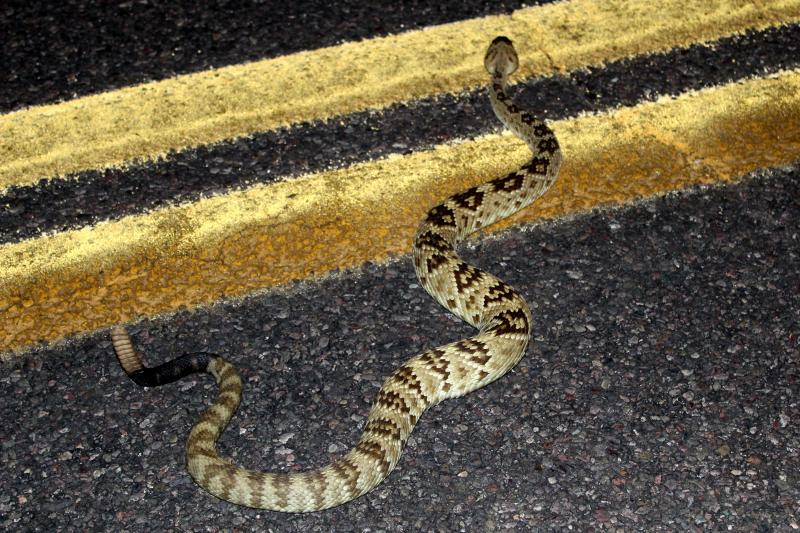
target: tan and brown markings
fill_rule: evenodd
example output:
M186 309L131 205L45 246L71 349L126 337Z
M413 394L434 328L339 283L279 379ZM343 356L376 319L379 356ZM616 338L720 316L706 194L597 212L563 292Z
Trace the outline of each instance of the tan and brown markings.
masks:
M216 442L241 402L242 384L236 369L224 359L210 354L189 354L154 368L146 368L123 327L112 330L114 349L125 371L138 384L150 387L170 382L194 372L211 372L219 386L219 397L191 430L186 447L187 469L196 482L207 491L224 500L246 506L290 512L318 511L350 501L375 487L394 469L412 430L424 411L445 399L458 397L500 378L521 359L530 338L531 312L523 299L510 285L460 260L454 247L468 234L515 213L542 195L555 180L562 160L559 145L552 131L532 114L515 106L505 91L507 78L516 70L519 61L510 40L500 36L490 44L483 63L492 78L490 97L494 112L505 125L528 143L534 157L517 171L455 195L431 209L419 227L413 245L414 266L420 283L439 303L479 330L475 336L427 351L408 360L385 381L373 405L359 442L349 453L329 465L308 472L287 474L250 471L239 467L218 456Z

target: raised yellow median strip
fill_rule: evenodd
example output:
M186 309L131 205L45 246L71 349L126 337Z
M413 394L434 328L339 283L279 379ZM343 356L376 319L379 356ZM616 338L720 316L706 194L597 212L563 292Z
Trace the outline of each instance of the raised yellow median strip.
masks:
M173 78L52 105L40 106L0 116L0 191L14 184L30 184L42 178L123 164L139 158L155 158L176 150L238 137L291 124L335 116L445 92L459 92L485 83L486 76L481 59L488 42L496 35L505 34L515 40L522 55L522 76L551 74L554 70L570 70L634 55L718 39L741 31L800 21L800 0L744 1L630 0L612 3L605 0L574 0L518 10L509 16L492 16L437 26L415 31Z
M198 305L346 267L408 251L415 228L426 209L449 194L512 170L530 156L523 144L511 135L490 135L471 141L438 147L434 150L366 163L174 207L97 226L0 247L0 350L21 350L39 343L133 319ZM559 182L537 205L515 216L516 221L556 216L611 202L618 203L690 185L730 180L757 168L790 163L800 155L800 71L789 71L763 79L755 79L601 114L554 122L554 128L562 143L566 158Z

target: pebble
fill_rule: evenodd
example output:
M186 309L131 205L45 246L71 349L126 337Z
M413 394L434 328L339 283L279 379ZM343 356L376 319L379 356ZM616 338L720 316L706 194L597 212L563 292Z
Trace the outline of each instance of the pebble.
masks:
M127 380L111 357L107 334L91 335L33 353L26 364L0 374L3 419L0 529L53 531L66 527L77 530L152 531L154 523L173 530L239 529L325 531L460 531L604 528L630 531L716 529L743 531L798 529L784 502L800 500L791 443L798 440L796 418L785 396L798 381L796 333L798 239L792 222L800 219L798 171L786 169L724 187L696 188L609 211L600 210L478 241L479 261L538 305L528 354L507 376L477 392L426 411L397 467L385 483L355 502L313 515L287 516L224 504L199 490L183 468L185 435L215 393L209 378L197 376L194 387L138 388ZM415 280L407 255L390 266L366 265L316 282L295 284L277 292L140 322L134 333L154 356L202 349L226 354L242 368L246 384L244 404L219 443L225 454L247 467L291 471L323 463L355 442L381 380L411 354L470 334L472 329L453 320L424 294L404 299ZM641 91L640 71L625 62L613 76L588 72L565 82L589 93ZM765 61L758 43L774 40L748 34L743 40L754 49L752 61ZM169 174L141 169L141 184L158 184ZM724 53L723 46L682 49L681 56ZM379 129L382 138L416 147L416 141ZM229 160L241 160L257 143L230 149ZM322 331L331 338L323 353L313 353ZM797 57L797 39L778 44ZM756 454L762 462L746 471L741 466ZM722 70L747 60L713 62ZM200 168L193 173L200 182L212 175ZM716 449L698 461L697 448ZM687 391L704 401L681 401ZM581 271L580 284L564 272ZM679 369L693 369L691 384ZM505 256L503 268L487 266ZM662 275L656 280L650 265L657 265ZM706 509L711 492L717 501Z

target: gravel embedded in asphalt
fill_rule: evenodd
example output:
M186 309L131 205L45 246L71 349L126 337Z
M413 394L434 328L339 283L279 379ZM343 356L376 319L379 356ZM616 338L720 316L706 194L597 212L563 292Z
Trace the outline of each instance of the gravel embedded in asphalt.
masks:
M202 408L216 393L212 381L203 376L159 389L139 389L118 368L106 334L98 334L34 353L0 373L0 393L5 399L0 440L0 529L39 531L70 530L151 531L155 528L184 530L361 531L472 531L577 529L786 531L800 528L800 385L800 231L800 169L764 171L733 186L696 188L621 208L601 210L473 241L463 247L463 256L518 288L534 310L534 340L521 364L501 380L464 398L446 402L423 415L396 470L377 489L350 504L312 515L286 515L231 506L208 495L192 483L183 466L183 441ZM186 351L207 350L225 355L241 368L245 382L245 402L221 441L222 452L251 468L294 470L321 464L344 453L355 441L382 379L411 354L468 335L472 330L438 307L417 284L408 256L384 265L372 265L235 302L140 323L133 331L139 346L153 363Z
M341 0L334 2L311 0L284 2L173 1L168 3L132 2L97 2L86 0L21 2L8 0L0 4L0 33L3 37L2 62L4 68L0 70L0 111L6 112L25 106L53 102L153 80L312 49L476 17L510 13L524 4L517 0L487 3L479 0L439 0L435 2L395 2L391 0ZM531 6L548 2L535 0L524 3Z
M95 223L245 187L255 183L267 183L383 157L429 149L438 144L474 137L502 128L490 108L485 88L457 95L444 95L391 106L383 112L367 111L324 122L307 123L172 154L162 160L139 163L122 168L88 171L62 179L43 180L32 186L13 187L0 194L0 239L0 243L15 242L55 231L80 228ZM699 44L661 54L653 54L611 62L600 67L525 81L514 87L516 101L547 119L561 119L587 112L599 112L665 96L705 88L800 65L800 25L789 25L720 39L711 47Z

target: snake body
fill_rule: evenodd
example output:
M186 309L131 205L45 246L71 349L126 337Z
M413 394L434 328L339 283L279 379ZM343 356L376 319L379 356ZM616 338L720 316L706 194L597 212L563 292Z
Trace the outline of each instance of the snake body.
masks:
M242 385L236 368L219 356L204 353L188 354L154 368L146 368L124 328L113 328L112 341L119 360L129 377L142 386L154 386L174 381L194 372L209 372L219 385L218 397L191 430L186 445L187 471L201 487L217 497L236 504L285 512L306 512L326 509L355 499L378 485L395 468L410 434L423 412L445 399L458 397L484 386L501 377L521 359L529 340L532 320L530 309L520 295L505 282L460 260L454 248L466 235L519 211L542 195L556 179L562 156L553 130L528 112L517 107L506 93L506 81L519 65L511 40L500 36L490 44L483 62L491 77L490 96L492 108L503 124L528 143L534 157L515 172L454 195L430 210L418 228L413 245L414 266L421 285L442 305L479 330L475 336L429 350L408 360L386 379L376 398L358 443L346 455L319 469L298 473L274 473L245 470L218 455L215 443L240 404Z

